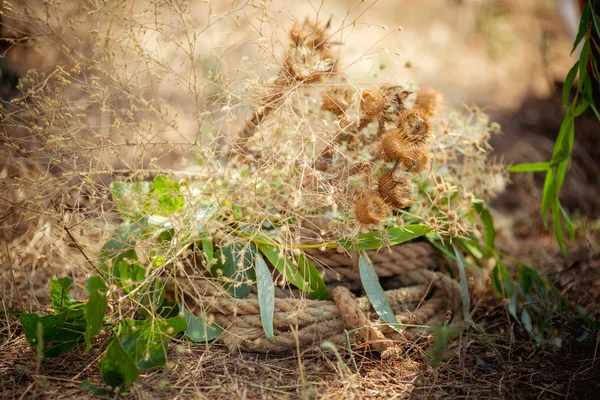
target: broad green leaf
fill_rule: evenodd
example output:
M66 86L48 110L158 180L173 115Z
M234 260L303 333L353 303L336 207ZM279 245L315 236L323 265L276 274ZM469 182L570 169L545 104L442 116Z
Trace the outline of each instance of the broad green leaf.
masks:
M89 298L88 302L84 305L84 314L87 326L85 331L86 351L87 353L91 348L91 339L101 331L103 325L104 317L108 305L107 294L107 288L103 280L100 276L91 276L86 283L86 288Z
M484 227L484 237L486 246L485 248L484 257L488 258L492 257L495 251L495 243L496 233L494 225L493 219L489 211L483 203L475 203L475 208L480 217Z
M181 211L185 202L185 199L181 193L180 185L165 175L159 175L154 178L153 183L154 189L152 193L152 203L146 203L145 209L153 214L164 216L168 216L176 212Z
M305 282L308 282L312 290L312 298L316 300L330 300L331 298L328 289L319 272L312 261L303 253L300 253L296 258L299 270L301 272Z
M400 331L400 327L384 293L383 289L367 255L363 250L359 254L359 271L362 285L369 300L375 310L384 322L394 329Z
M132 260L127 257L118 261L113 265L111 278L117 285L121 287L127 292L134 290L138 286L137 283L142 282L146 276L146 270L141 265L133 261L137 261L137 257L134 252L128 255L134 257Z
M100 369L103 382L111 388L113 392L120 393L129 385L137 380L140 372L134 361L128 353L123 347L117 337L113 336L109 342L105 353L100 362Z
M108 398L112 397L113 393L114 392L110 391L103 387L98 386L93 384L87 379L86 379L81 383L80 388L82 389L90 392L96 395L104 398Z
M569 95L573 85L574 80L577 74L579 65L579 59L571 69L568 73L565 79L563 87L562 92L563 105L567 105L569 102Z
M255 274L253 266L254 255L256 252L256 248L252 243L248 246L240 243L235 243L217 250L215 253L216 264L211 267L211 272L214 277L221 280L225 289L236 298L245 298L250 293L252 286L255 281Z
M150 315L154 314L162 305L164 301L165 295L165 290L164 285L160 279L154 279L151 283L146 285L141 289L139 291L136 296L137 299Z
M540 162L538 163L526 163L514 165L508 168L509 172L517 173L524 172L538 172L547 171L550 167L550 162Z
M153 188L153 184L150 182L143 181L141 182L111 182L111 190L113 201L117 204L117 208L126 221L137 220L145 214L144 209L144 204L147 200L148 194L152 192Z
M262 326L266 335L271 341L275 343L275 341L273 326L273 320L275 296L275 289L271 273L259 251L256 255L255 264L257 283L257 292Z
M74 281L69 277L58 278L55 276L53 276L50 281L50 297L52 302L53 308L55 313L58 313L76 303L75 299L70 295L70 289Z
M337 242L339 245L347 249L354 250L376 250L384 247L397 245L419 237L424 235L430 231L429 227L422 225L406 225L408 226L389 229L383 234L379 232L370 232L358 235L355 239L345 239Z
M473 324L470 314L470 297L467 277L463 261L463 256L454 244L453 245L454 253L456 258L459 274L459 281L461 289L463 310L464 317L467 322Z
M221 328L214 324L207 322L193 314L182 305L174 302L165 302L157 314L164 318L170 318L179 316L183 316L187 324L187 329L185 333L187 338L196 343L204 343L209 342L217 338L223 331Z
M196 343L205 343L215 339L224 331L216 325L206 322L189 312L186 308L181 305L179 305L180 310L183 310L184 318L187 324L187 329L185 333L187 338Z
M154 318L156 319L139 320L125 319L121 324L123 333L121 343L123 348L135 363L140 370L145 370L156 366L165 365L169 340L177 334L186 331L187 327L185 319L180 316L166 319Z
M274 268L284 275L287 280L295 286L306 292L312 292L313 290L308 282L304 278L298 267L294 265L291 259L285 254L280 254L280 250L275 247L264 245L260 245L259 248Z
M67 352L79 344L83 341L86 328L83 309L81 307L77 309L66 309L59 313L54 315L42 316L32 313L27 313L21 314L20 320L27 340L35 350L38 346L38 342L41 338L43 345L41 346L44 357L49 358L58 356Z
M137 260L137 256L135 253L135 248L140 232L140 225L136 224L123 223L113 232L109 240L105 242L100 252L99 260L104 269L108 270L109 264L113 265L117 262L125 258Z

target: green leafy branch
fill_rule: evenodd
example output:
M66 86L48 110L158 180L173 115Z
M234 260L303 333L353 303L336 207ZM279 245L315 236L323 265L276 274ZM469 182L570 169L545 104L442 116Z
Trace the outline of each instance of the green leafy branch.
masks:
M544 226L548 228L547 214L550 210L554 234L564 254L566 252L565 228L572 241L575 235L573 224L559 200L559 195L564 182L575 139L575 119L590 107L600 121L600 114L595 104L593 96L593 87L600 82L600 73L595 55L600 51L600 18L594 8L594 1L588 0L583 8L578 31L571 54L583 42L579 58L568 73L564 83L562 97L563 105L567 107L566 114L561 125L555 144L551 160L547 162L519 164L509 168L509 172L546 172L542 198L541 210ZM571 90L576 77L578 81L574 97L570 99Z

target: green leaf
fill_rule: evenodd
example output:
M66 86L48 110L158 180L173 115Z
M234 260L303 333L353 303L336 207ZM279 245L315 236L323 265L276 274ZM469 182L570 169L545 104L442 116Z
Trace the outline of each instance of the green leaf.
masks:
M575 233L574 226L569 216L564 208L559 203L561 214L565 222L565 224L571 240L575 240Z
M579 65L579 59L573 66L566 76L562 90L562 94L563 104L566 106L569 102L569 95L571 91L573 84L575 78L577 74Z
M113 336L109 342L106 351L101 360L100 365L101 374L103 382L111 388L113 392L119 393L129 385L137 380L140 372L134 361L128 353L123 347L117 337Z
M279 250L275 247L264 245L260 245L259 248L274 268L284 275L287 280L295 286L306 292L313 292L309 282L306 282L303 275L298 268L294 264L292 260L284 254L280 254Z
M248 246L240 243L234 243L218 250L215 254L216 264L211 267L211 272L214 277L221 280L224 288L236 298L244 298L248 296L255 281L255 274L253 266L254 255L256 252L256 248L252 243Z
M113 201L117 204L117 208L125 220L136 220L144 215L144 203L147 199L148 194L152 192L153 188L153 184L150 182L143 181L141 182L111 182L111 190Z
M521 321L523 325L528 332L528 333L532 333L533 329L533 326L531 317L529 313L526 308L523 308L521 314Z
M77 309L66 309L58 314L45 316L39 316L33 313L25 313L21 314L20 320L27 340L34 349L38 348L40 338L43 343L40 347L42 350L44 357L49 358L58 356L67 352L82 342L86 328L83 309L78 307Z
M185 202L185 199L181 193L180 184L163 175L158 175L153 179L154 189L151 197L152 197L154 201L146 204L145 209L153 214L164 216L168 216L176 212L181 211Z
M140 370L145 370L156 366L165 365L169 340L177 334L187 330L187 325L184 318L179 316L162 320L159 318L143 320L124 319L121 324L123 335L121 341L122 346Z
M406 225L408 226L389 229L383 234L377 231L358 235L355 239L344 239L336 243L339 245L350 250L376 250L388 246L392 246L403 243L427 234L430 230L430 228L424 225Z
M100 276L91 276L86 283L86 290L89 296L89 300L84 307L84 315L87 326L85 331L86 351L87 353L91 348L91 339L101 331L103 325L104 317L108 305L107 294L107 288L103 280Z
M470 315L470 298L469 291L468 282L464 265L463 260L463 256L454 244L453 245L454 252L456 259L459 272L459 281L461 289L462 298L463 312L465 320L471 324L473 324L473 321Z
M212 239L206 239L202 240L202 249L205 255L207 264L207 268L211 268L213 260L213 244Z
M164 301L165 297L165 290L163 282L159 279L155 279L149 284L140 289L136 296L137 299L150 315L154 314L162 305Z
M179 305L180 310L183 310L184 318L187 324L187 329L185 333L187 338L196 343L205 343L215 339L224 331L216 325L206 322L189 312L183 305Z
M140 232L140 224L135 224L123 223L113 232L110 239L101 248L99 259L104 269L108 270L109 264L112 265L125 258L137 260L137 256L135 252L135 248Z
M577 107L574 112L574 117L578 117L585 112L588 108L590 104L585 100L582 100L582 101Z
M489 211L483 203L475 203L475 208L480 217L484 227L484 236L486 247L485 246L484 257L487 258L492 257L495 252L495 243L496 233L494 225L493 219Z
M257 284L257 292L262 326L266 335L272 342L276 342L274 335L273 324L273 320L275 296L275 289L270 270L259 252L256 254L255 265Z
M113 393L105 388L93 384L87 379L86 379L81 383L80 388L82 389L90 392L98 396L107 398L112 397Z
M580 92L585 79L588 78L587 69L590 51L590 44L589 40L586 40L583 45L580 55L579 64L579 74L578 89Z
M580 24L578 30L571 53L572 54L586 34L587 32L590 20L590 7L588 2L586 2L581 14L580 20Z
M526 172L538 172L547 171L550 167L550 162L540 162L538 163L527 163L519 164L509 167L507 171L515 173Z
M139 264L133 261L137 261L137 257L134 252L129 255L136 258L130 259L126 256L126 258L115 263L112 269L112 277L115 283L127 292L130 292L136 288L138 283L143 281L146 276L146 270Z
M390 306L376 274L367 255L363 250L359 254L359 271L362 284L366 294L374 309L384 322L394 329L400 331L400 326L397 321L395 315Z
M304 253L300 253L296 258L297 264L305 282L308 282L312 291L312 298L316 300L331 300L330 294L324 281L321 275L311 260Z
M60 312L67 308L76 303L75 299L69 294L70 289L74 281L69 277L64 277L59 279L55 276L53 276L50 281L50 296L55 313Z

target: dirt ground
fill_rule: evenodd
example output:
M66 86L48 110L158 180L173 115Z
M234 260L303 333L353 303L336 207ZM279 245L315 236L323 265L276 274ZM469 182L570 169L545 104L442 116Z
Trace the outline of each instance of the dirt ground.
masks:
M193 344L183 341L171 347L170 362L163 368L147 372L132 386L126 398L235 398L246 399L273 398L524 399L591 399L600 396L599 337L580 342L582 320L570 313L545 315L546 337L540 344L509 316L503 300L495 298L488 281L487 290L473 301L473 320L484 329L485 334L468 329L448 345L447 358L434 368L426 362L423 348L407 345L401 361L387 362L359 347L351 352L341 349L340 359L326 349L284 357L249 353L230 354L225 346ZM502 126L503 135L494 142L495 154L508 163L548 160L561 122L561 80L574 60L568 56L572 39L563 21L556 15L553 1L496 1L462 0L444 1L444 12L440 12L440 0L395 2L380 1L369 10L368 19L374 23L359 26L353 35L362 36L376 25L402 26L401 39L384 41L381 45L402 53L398 66L410 60L414 67L397 72L403 77L409 76L423 86L435 87L445 94L448 107L462 107L462 103L479 104ZM575 219L578 234L566 257L561 254L551 232L544 230L539 211L542 177L529 175L511 176L512 184L494 202L500 246L514 257L543 271L569 301L580 306L591 319L600 320L600 197L600 163L599 123L593 115L584 114L576 124L577 145L561 200ZM79 387L84 379L100 385L98 366L101 346L94 346L89 355L77 350L57 359L39 362L23 336L11 305L20 303L22 309L41 309L48 304L46 286L52 274L61 270L44 269L30 275L24 270L5 275L3 304L0 316L0 397L8 399L33 398L90 398L90 394ZM322 13L335 15L345 7L341 1L327 3ZM362 47L360 41L348 43L348 59ZM289 12L297 12L302 6L293 3ZM354 73L362 74L359 64Z

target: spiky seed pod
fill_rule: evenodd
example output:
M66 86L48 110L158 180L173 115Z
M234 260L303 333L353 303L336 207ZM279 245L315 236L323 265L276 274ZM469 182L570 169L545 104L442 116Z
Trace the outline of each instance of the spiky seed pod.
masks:
M417 108L423 111L429 115L435 115L438 111L443 99L442 95L438 92L432 89L423 89L418 92L415 104L415 108Z
M336 115L341 115L345 113L350 106L353 96L353 92L350 88L346 87L335 87L324 92L322 96L322 100L321 109L332 113Z
M285 77L298 81L302 81L308 83L316 81L325 75L335 73L337 64L337 61L328 50L319 52L303 47L301 48L290 48L287 53L284 62L283 70Z
M289 34L294 46L298 47L303 46L313 49L320 50L324 50L327 45L327 36L326 29L327 25L321 26L315 21L311 21L310 19L306 18L302 24L296 23L290 31Z
M361 94L359 105L360 110L362 115L365 119L372 120L378 118L384 114L389 105L388 98L381 89L377 88L371 89L363 90Z
M410 148L406 155L406 159L402 159L402 164L413 173L419 173L430 169L431 155L427 150L426 146L415 146Z
M381 197L385 202L395 208L401 209L407 207L413 203L413 199L410 197L411 193L411 184L408 178L404 175L396 176L392 170L390 170L381 174L378 180L378 190Z
M397 134L401 136L403 141L409 143L417 145L418 144L423 144L431 134L431 126L428 115L419 109L413 109L409 110L405 110L400 114L398 126L396 130Z
M355 214L358 221L364 225L370 225L377 224L383 220L389 214L389 208L383 200L377 193L371 192L361 194L356 200L355 205Z

